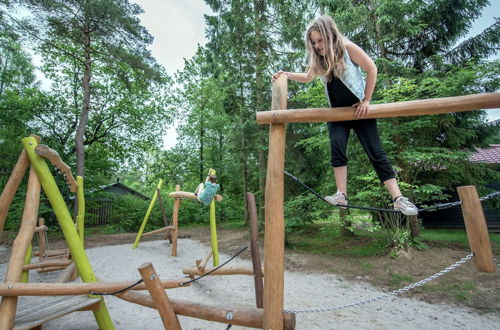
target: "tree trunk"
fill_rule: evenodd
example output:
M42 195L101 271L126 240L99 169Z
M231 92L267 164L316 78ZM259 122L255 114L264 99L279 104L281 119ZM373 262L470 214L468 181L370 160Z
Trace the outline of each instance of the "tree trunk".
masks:
M90 107L90 91L91 69L91 65L92 61L91 56L91 45L89 24L87 21L83 29L84 35L84 67L85 65L83 80L83 92L84 94L83 99L82 112L77 129L75 140L76 162L76 175L84 177L84 165L85 159L84 140L87 123L88 123Z

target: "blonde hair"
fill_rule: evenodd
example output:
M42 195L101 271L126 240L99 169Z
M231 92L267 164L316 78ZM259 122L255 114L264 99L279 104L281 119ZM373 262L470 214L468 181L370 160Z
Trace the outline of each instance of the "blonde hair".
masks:
M306 48L309 54L309 69L315 74L323 75L329 80L334 76L342 76L345 69L344 58L344 48L345 50L344 38L338 29L336 24L330 15L323 15L311 23L306 32L305 39ZM310 38L311 31L316 31L320 33L322 39L325 52L324 56L319 55L314 48Z

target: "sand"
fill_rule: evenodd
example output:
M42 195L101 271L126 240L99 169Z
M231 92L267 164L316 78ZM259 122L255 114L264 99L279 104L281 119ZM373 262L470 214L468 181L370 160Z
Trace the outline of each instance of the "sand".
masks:
M474 311L460 307L441 304L431 304L399 296L334 312L312 313L300 313L296 315L297 329L478 329L500 329L500 313L494 313L481 315ZM178 257L171 257L169 241L154 241L142 242L137 249L132 250L132 244L107 246L88 249L87 254L97 277L103 281L135 281L141 278L136 268L146 262L151 262L162 279L183 279L182 269L194 267L196 259L200 259L208 253L209 247L191 239L180 239L178 245ZM320 308L349 304L386 293L369 285L348 282L334 275L309 273L285 272L285 310ZM253 276L232 275L230 276L207 276L189 287L167 290L169 297L214 305L234 308L243 307L255 307L255 298ZM126 302L112 296L105 296L106 304L117 329L164 329L158 313L153 309ZM77 312L44 324L44 329L57 329L74 330L98 329L93 314L89 312ZM226 329L228 325L179 316L182 329ZM55 276L51 273L42 275L33 270L30 274L30 282L48 281ZM227 265L252 267L250 262L236 258ZM5 276L6 264L0 264L0 279ZM220 254L220 263L230 258L230 255ZM231 329L246 329L234 325Z

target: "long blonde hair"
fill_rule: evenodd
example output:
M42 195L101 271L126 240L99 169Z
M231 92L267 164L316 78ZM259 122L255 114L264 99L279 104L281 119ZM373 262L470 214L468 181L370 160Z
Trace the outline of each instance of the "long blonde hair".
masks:
M345 50L344 38L338 29L336 24L330 15L323 15L311 23L306 32L305 39L306 48L309 54L309 69L315 74L323 75L329 80L334 76L342 76L345 69L344 58L344 48ZM319 55L314 48L310 38L311 31L316 31L320 33L325 51L325 55L323 56Z

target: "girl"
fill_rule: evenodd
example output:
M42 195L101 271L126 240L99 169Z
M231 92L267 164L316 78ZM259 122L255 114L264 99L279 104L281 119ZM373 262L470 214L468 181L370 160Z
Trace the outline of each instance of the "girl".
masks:
M303 83L311 82L315 77L320 76L325 88L325 92L332 108L352 106L356 117L361 118L365 117L369 110L369 106L374 89L377 75L377 69L373 61L360 47L343 37L332 18L326 14L313 21L307 30L305 38L306 47L309 57L309 67L307 73L289 72L279 71L272 76L273 81L283 74L289 79ZM327 123L329 133L331 153L331 163L333 167L337 190L334 195L324 197L332 205L347 205L347 160L346 151L350 130L353 129L369 158L379 178L387 188L392 197L395 209L399 210L406 215L416 215L419 209L406 198L402 196L392 167L381 145L375 118L349 121ZM361 74L360 66L366 73L366 83Z

